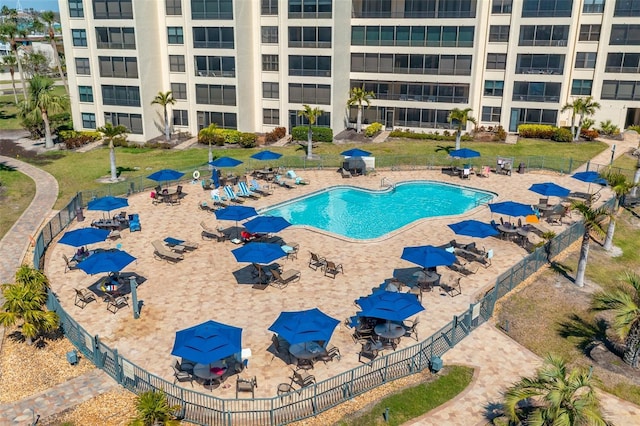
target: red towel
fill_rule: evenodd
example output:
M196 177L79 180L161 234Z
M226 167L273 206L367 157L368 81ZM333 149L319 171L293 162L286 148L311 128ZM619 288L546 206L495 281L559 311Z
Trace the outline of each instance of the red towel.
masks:
M223 368L217 367L213 367L209 370L214 374L218 375L222 375L223 374L225 370Z

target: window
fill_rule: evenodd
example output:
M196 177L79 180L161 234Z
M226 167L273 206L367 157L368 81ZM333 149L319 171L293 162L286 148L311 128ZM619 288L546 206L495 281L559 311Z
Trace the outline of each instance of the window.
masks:
M580 25L579 41L599 41L601 29L601 24L595 25Z
M351 41L351 45L384 46L413 46L452 47L473 47L474 30L473 26L383 26L352 26Z
M596 61L597 56L597 52L577 52L575 64L575 68L580 69L594 69Z
M96 129L96 125L95 114L93 113L83 113L81 114L82 122L82 127L86 129Z
M471 75L471 70L472 59L471 55L428 55L388 54L366 53L368 54L355 53L351 53L351 72L385 73L408 74L439 75Z
M186 110L179 110L175 109L172 111L173 117L173 125L176 126L188 126L188 111Z
M486 80L484 84L484 96L502 96L504 87L504 81L490 80Z
M518 124L545 124L556 125L557 121L557 110L542 109L526 108L519 108L517 109L512 109L512 118L514 113L518 116L517 120Z
M636 24L613 24L612 27L610 41L610 45L640 45L640 25Z
M312 104L329 105L331 102L331 85L306 84L292 83L289 86L289 103L308 104Z
M94 19L133 19L132 0L93 0Z
M489 42L508 42L509 38L509 33L510 27L507 25L491 25L489 35Z
M128 129L130 133L135 134L143 134L142 117L140 114L116 113L104 112L105 122L111 123L114 126L122 125Z
M170 86L172 94L174 99L179 100L186 100L187 98L187 88L186 83L171 83Z
M225 105L236 106L236 87L232 85L214 85L196 84L196 104Z
M608 53L605 71L615 73L640 73L640 53L634 53L629 52L625 53Z
M640 81L627 81L605 80L603 82L601 99L616 100L640 100Z
M218 19L229 20L233 19L233 0L191 0L192 19L196 20L211 19Z
M194 48L211 48L234 49L234 38L233 27L193 27Z
M640 17L640 0L616 0L614 12L614 16L627 17Z
M182 0L165 0L165 7L166 15L171 16L181 16L182 14L182 6L181 4Z
M235 57L231 56L230 57L224 56L194 56L195 64L195 75L198 76L223 77L235 77Z
M70 0L68 1L69 9L69 16L72 18L80 18L84 17L83 2L83 0Z
M87 42L86 31L83 29L73 29L72 32L72 38L73 46L80 47L85 47L87 46Z
M263 44L278 44L278 26L261 26L261 40Z
M170 72L185 72L185 56L181 55L169 55L169 58Z
M539 102L559 102L561 83L539 82L528 82L516 81L514 84L512 100L516 101Z
M98 56L99 63L100 77L129 78L138 78L138 73L137 58L133 57L120 57Z
M303 116L298 115L298 111L294 110L289 110L290 124L293 126L308 126L309 123L307 119ZM321 116L317 117L316 120L315 126L320 127L330 127L331 119L330 120L331 114L328 112L324 112Z
M462 83L413 83L393 81L389 81L351 80L350 87L364 87L364 91L372 91L376 99L389 100L397 100L411 102L432 102L455 103L468 103L470 85Z
M495 122L499 124L501 115L501 107L497 107L483 106L482 109L482 114L481 121L486 122Z
M237 129L237 118L235 113L227 113L207 111L197 111L198 129L201 129L207 127L211 124L215 124L222 128Z
M303 19L332 18L332 0L288 0L288 15L289 19L297 19L301 18Z
M263 109L263 124L268 125L276 125L276 126L280 124L280 120L279 109Z
M554 74L559 75L563 74L565 55L561 54L518 54L516 64L516 74Z
M278 55L262 55L262 71L278 71L279 69L279 59Z
M106 27L96 27L96 40L98 48L109 49L134 49L136 48L134 28Z
M78 86L79 94L79 98L80 102L88 102L92 103L94 101L92 87L90 86Z
M510 14L512 11L512 0L493 0L492 7L492 14Z
M265 16L274 15L278 15L278 1L280 0L261 0L261 15Z
M568 38L569 25L524 25L520 27L520 31L519 46L566 46Z
M101 87L102 91L103 105L135 106L140 106L140 102L139 87L137 86L102 85Z
M90 62L88 58L75 58L76 74L81 75L90 75Z
M502 70L506 69L506 54L498 53L487 53L487 62L486 69L491 69Z
M571 17L571 12L573 0L524 0L523 4L522 17Z
M274 99L279 99L279 83L275 82L263 82L262 85L262 96L263 98Z
M573 96L590 96L592 91L592 80L583 80L575 79L572 81L571 94Z
M583 13L587 14L590 13L602 13L604 9L605 0L584 0L583 7Z
M331 56L313 56L289 55L289 75L294 76L306 76L327 77L331 77Z
M289 33L289 47L323 48L330 48L332 38L331 27L289 27L288 31Z
M168 35L168 44L184 44L183 29L182 27L167 27Z

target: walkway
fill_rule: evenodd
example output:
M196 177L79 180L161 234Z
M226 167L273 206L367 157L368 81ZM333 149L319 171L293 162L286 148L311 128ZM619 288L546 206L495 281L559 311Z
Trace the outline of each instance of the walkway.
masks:
M631 132L622 140L613 140L601 138L597 140L609 144L609 148L592 158L588 164L590 165L589 169L599 171L597 167L600 166L608 166L614 158L615 159L623 155L633 149L638 149L638 138L637 134L631 134ZM574 170L575 172L586 171L586 164ZM611 148L615 145L616 148L613 159L611 153Z

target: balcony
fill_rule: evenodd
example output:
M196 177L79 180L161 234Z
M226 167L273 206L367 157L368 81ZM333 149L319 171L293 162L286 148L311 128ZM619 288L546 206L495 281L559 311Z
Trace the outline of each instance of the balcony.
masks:
M532 95L524 95L514 94L512 98L513 101L534 102L540 102L555 103L559 102L559 96Z
M528 67L516 67L516 74L530 74L553 75L563 75L563 68L550 68Z

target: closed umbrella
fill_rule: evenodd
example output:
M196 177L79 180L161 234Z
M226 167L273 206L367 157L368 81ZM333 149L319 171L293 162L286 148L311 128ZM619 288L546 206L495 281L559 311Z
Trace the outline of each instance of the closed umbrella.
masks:
M245 262L266 265L273 263L275 261L287 255L282 249L280 245L272 243L252 242L231 251L238 262Z
M282 217L276 216L259 216L244 223L244 227L251 233L261 233L263 234L280 232L282 230L292 225L287 220Z
M368 296L357 299L356 302L361 308L362 312L357 315L362 316L383 319L389 321L402 321L409 317L418 313L425 309L414 294L407 293L391 292L383 290L379 290Z
M242 348L241 339L242 329L210 320L201 324L176 332L174 344L171 354L180 357L202 364L208 364L225 358L235 354L241 352Z
M329 316L316 308L303 311L282 312L268 330L273 331L293 345L299 343L304 343L312 341L322 341L326 342L330 340L335 328L341 322Z
M472 158L479 157L482 155L478 152L467 148L462 148L462 149L450 151L448 155L452 157L463 158Z
M123 269L136 259L136 258L124 251L118 250L110 250L95 253L84 260L78 263L78 268L88 274L92 274L108 272L117 272Z
M75 247L79 247L100 242L105 241L110 233L109 230L94 228L83 228L72 231L66 232L59 241L59 243L69 245Z
M485 238L491 236L498 235L499 233L492 225L475 220L467 220L460 222L448 225L456 234L479 238Z
M504 201L506 202L491 203L489 204L490 212L495 213L502 214L510 216L525 216L529 215L534 214L534 212L530 205L520 203L511 201Z
M404 248L401 258L416 264L424 268L430 268L440 266L445 266L453 264L456 260L455 255L443 249L429 245L425 246L409 247Z

